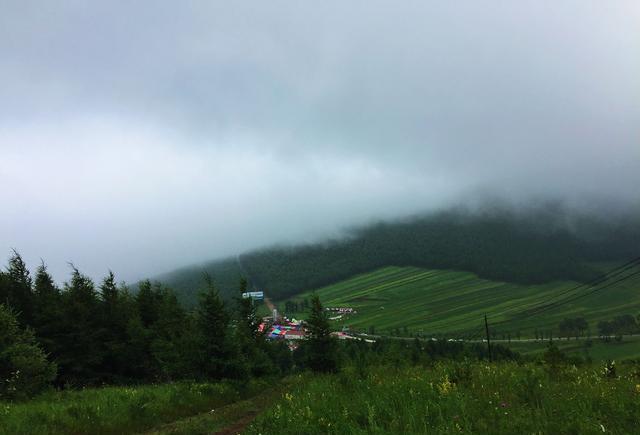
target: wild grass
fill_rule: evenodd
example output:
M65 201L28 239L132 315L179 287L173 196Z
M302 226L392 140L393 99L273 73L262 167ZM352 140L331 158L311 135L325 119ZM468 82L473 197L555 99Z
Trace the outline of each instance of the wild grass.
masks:
M94 388L77 391L49 392L24 403L14 403L0 402L0 434L14 435L27 434L111 434L134 433L242 400L256 394L267 386L266 381L252 381L247 384L225 382L215 383L176 383L130 387L112 387Z
M638 419L640 412L640 381L635 369L628 368L623 374L602 371L599 367L554 367L532 364L465 362L446 362L427 367L396 368L382 367L372 369L363 374L348 370L336 375L312 376L283 394L279 401L251 425L247 434L454 434L465 433L488 434L631 434L639 432Z

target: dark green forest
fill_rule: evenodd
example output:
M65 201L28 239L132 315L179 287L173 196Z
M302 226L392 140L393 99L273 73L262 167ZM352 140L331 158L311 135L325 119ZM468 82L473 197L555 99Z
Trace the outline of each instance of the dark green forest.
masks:
M212 261L204 264L185 267L177 270L154 277L153 281L162 283L174 289L179 300L186 306L190 307L197 303L199 288L201 285L203 273L208 274L214 278L221 295L225 299L229 299L234 295L237 284L241 276L247 276L240 268L238 263L238 259L234 257ZM136 291L138 285L132 285L132 291Z
M630 217L604 218L567 212L557 207L540 207L534 212L521 213L500 209L496 211L471 213L455 210L393 222L382 222L351 230L343 239L295 246L276 246L245 253L240 256L183 269L160 276L159 280L175 289L183 302L190 305L197 301L193 283L205 271L216 277L222 296L229 297L240 274L248 277L252 286L265 290L270 297L277 300L385 266L412 266L440 269L452 269L472 272L483 278L525 284L535 284L558 280L588 281L598 275L591 262L625 261L638 255L640 243L640 220Z
M189 311L181 305L171 289L158 283L142 282L134 295L125 284L119 284L111 271L98 285L72 265L71 278L61 287L57 286L43 262L32 275L19 254L14 251L5 270L0 271L0 400L26 398L48 387L68 388L109 384L131 384L185 380L247 379L255 376L278 375L292 367L290 351L283 342L268 342L258 328L260 321L252 301L240 297L239 292L246 288L246 281L236 282L237 296L228 302L221 299L211 277L201 277L198 303Z

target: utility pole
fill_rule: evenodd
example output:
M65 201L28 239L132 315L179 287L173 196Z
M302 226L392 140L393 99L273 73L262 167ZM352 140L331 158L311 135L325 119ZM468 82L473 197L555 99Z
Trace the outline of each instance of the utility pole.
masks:
M489 329L488 324L486 313L484 317L485 323L485 327L487 343L489 356L490 361L493 361L492 352L491 346Z

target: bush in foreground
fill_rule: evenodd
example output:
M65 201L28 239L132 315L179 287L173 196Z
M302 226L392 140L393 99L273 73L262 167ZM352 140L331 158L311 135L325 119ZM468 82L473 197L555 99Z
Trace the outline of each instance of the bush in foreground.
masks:
M56 365L48 362L44 351L38 346L32 332L24 329L19 326L16 316L4 305L0 304L0 400L23 399L41 391L46 388L56 375Z

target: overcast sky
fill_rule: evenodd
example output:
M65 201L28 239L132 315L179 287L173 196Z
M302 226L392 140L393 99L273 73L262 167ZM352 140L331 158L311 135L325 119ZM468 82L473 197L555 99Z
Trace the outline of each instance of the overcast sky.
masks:
M42 256L58 281L68 278L68 260L96 279L112 268L121 279L132 280L185 265L280 241L312 240L361 222L440 208L486 194L520 199L553 196L579 203L600 196L625 204L637 204L640 198L640 11L639 1L343 1L304 2L158 1L0 1L0 258L8 257L14 246L34 268Z

